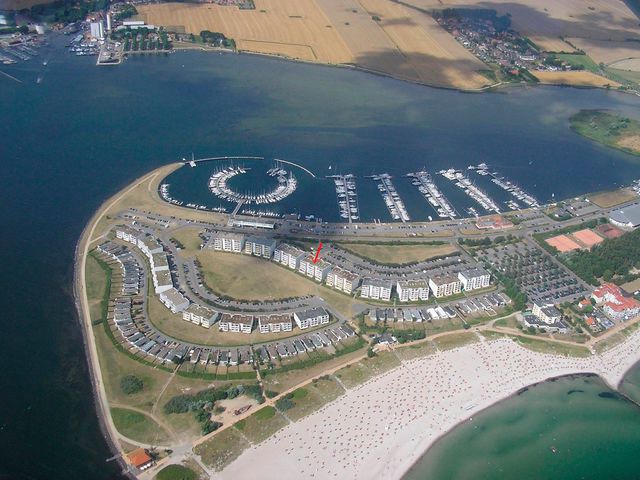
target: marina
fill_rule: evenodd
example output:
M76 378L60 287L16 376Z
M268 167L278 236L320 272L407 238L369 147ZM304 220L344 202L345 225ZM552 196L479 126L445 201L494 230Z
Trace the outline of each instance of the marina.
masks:
M246 173L251 169L241 166L230 166L214 172L209 179L209 189L217 197L227 201L237 203L242 202L246 204L267 204L279 202L293 193L297 187L297 181L292 172L287 171L276 162L277 165L267 171L268 175L277 179L278 184L274 190L260 193L248 192L242 193L236 192L229 187L228 182L235 176Z
M487 163L481 163L476 166L469 166L468 169L473 170L480 175L485 176L490 176L493 183L507 192L525 205L534 208L539 207L540 205L536 198L514 183L502 176L497 171L490 172ZM514 200L510 200L504 203L511 209L516 211L523 206Z
M407 177L413 178L412 184L417 187L419 191L423 196L433 207L441 218L448 218L453 219L458 216L457 212L445 196L441 192L435 184L431 176L428 172L422 170L420 171L407 174Z
M395 220L400 220L405 223L411 219L407 211L404 203L398 194L396 189L392 182L392 178L387 172L379 175L372 175L371 177L377 184L378 189L381 193L386 206L391 216Z
M470 197L478 203L482 208L488 212L500 213L501 210L497 203L492 199L483 191L479 188L460 170L452 168L445 170L441 170L439 173L447 179L452 181ZM471 214L477 217L477 212Z
M348 220L349 224L360 219L357 193L355 180L355 176L351 174L346 175L339 175L327 176L327 178L333 179L337 197L337 201L340 211L341 218Z

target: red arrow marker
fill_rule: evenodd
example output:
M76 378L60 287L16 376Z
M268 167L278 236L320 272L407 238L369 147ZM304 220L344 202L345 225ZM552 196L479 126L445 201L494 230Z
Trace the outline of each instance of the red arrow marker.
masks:
M319 259L320 252L323 246L322 242L320 242L313 260L313 263L316 264Z

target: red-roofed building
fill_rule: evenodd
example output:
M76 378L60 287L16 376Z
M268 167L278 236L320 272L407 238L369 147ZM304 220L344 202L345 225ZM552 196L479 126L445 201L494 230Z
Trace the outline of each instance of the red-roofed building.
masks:
M611 283L605 283L593 292L592 296L598 304L602 304L602 310L611 317L618 320L627 320L640 314L640 302L631 297L627 297L619 287Z
M127 454L128 459L132 466L140 470L145 470L153 465L153 460L145 449L141 448L132 451Z

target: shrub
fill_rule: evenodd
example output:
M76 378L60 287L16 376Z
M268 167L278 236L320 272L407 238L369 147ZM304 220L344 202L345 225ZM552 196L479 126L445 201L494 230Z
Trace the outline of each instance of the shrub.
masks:
M294 407L295 403L289 397L289 395L285 396L285 397L278 399L275 403L276 408L281 411L285 411L290 409Z
M143 387L143 381L134 375L127 375L122 377L120 382L120 386L123 392L128 395L134 394L142 391Z

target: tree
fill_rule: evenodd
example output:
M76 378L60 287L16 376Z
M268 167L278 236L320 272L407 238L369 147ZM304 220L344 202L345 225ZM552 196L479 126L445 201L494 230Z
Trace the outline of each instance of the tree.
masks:
M134 375L127 375L122 377L120 382L120 386L123 392L128 395L134 394L140 392L144 387L143 381Z

